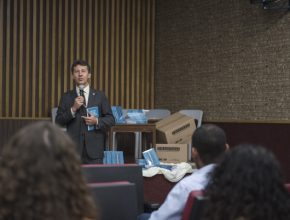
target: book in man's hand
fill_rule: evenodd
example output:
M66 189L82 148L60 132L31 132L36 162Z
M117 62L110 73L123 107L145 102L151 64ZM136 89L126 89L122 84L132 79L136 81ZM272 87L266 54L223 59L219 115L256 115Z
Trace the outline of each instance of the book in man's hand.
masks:
M92 107L87 108L87 113L91 115L96 117L97 119L99 116L99 108L96 106ZM88 125L88 131L91 131L96 129L96 125Z

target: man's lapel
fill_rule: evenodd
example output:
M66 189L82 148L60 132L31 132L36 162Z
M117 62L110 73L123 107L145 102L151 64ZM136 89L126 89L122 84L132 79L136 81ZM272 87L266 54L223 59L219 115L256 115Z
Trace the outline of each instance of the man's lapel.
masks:
M88 100L88 107L92 107L96 105L95 100L96 92L97 91L91 88L90 89Z

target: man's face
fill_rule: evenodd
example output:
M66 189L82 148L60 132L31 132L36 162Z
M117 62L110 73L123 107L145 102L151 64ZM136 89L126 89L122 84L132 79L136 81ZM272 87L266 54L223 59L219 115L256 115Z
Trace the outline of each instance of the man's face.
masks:
M86 86L87 84L88 86L88 81L91 76L91 75L88 71L88 70L87 66L84 66L78 65L74 67L73 78L73 79L77 86L82 85Z

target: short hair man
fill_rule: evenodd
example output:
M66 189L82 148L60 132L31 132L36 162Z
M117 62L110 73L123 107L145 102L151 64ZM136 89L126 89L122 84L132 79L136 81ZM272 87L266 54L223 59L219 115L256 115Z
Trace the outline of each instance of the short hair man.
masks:
M141 216L140 219L161 220L174 220L181 219L182 215L188 196L192 190L202 190L206 185L208 181L208 175L213 169L216 163L226 150L228 146L225 133L221 128L215 125L211 124L207 124L197 128L192 137L192 157L196 164L199 169L188 177L186 177L179 182L174 187L170 192L164 202L158 210L153 212L150 216L146 215Z
M75 84L75 88L65 93L61 98L56 117L56 123L66 127L68 133L77 144L77 149L81 157L83 163L87 164L94 163L102 163L105 144L106 133L105 128L110 127L115 123L110 104L109 103L104 93L90 87L89 80L91 77L91 68L87 61L81 60L75 60L71 67L71 72Z

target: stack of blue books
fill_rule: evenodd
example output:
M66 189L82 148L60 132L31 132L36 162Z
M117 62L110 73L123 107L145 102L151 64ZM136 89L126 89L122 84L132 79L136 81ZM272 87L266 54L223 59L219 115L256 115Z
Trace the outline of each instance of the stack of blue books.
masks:
M124 164L124 158L123 151L104 151L103 165L104 164Z
M127 117L126 119L127 123L134 124L145 124L149 121L148 120L143 110L141 109L129 109L127 113Z
M145 168L153 167L154 166L167 169L170 170L171 170L173 166L164 164L160 164L160 161L154 148L152 148L143 152L143 156L145 161Z
M125 117L123 115L122 107L120 106L111 106L112 112L115 119L116 124L124 124L125 122Z

